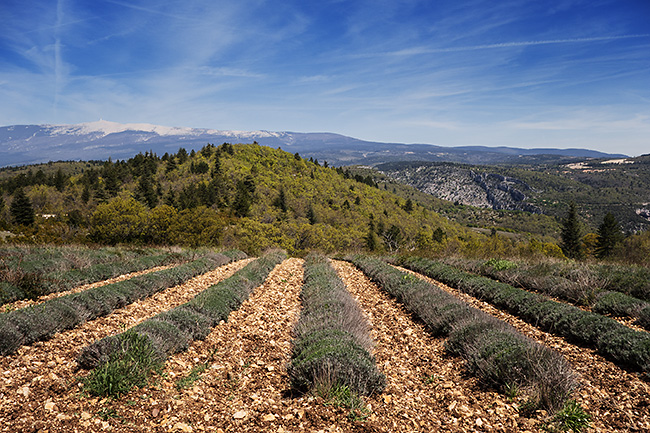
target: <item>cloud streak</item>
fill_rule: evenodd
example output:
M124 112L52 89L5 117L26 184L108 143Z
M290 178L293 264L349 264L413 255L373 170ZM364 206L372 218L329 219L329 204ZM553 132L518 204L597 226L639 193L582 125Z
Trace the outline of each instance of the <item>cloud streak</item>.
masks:
M167 0L163 3L152 0L101 0L90 2L38 0L27 2L3 0L8 19L0 29L0 124L51 123L76 123L104 119L120 122L247 130L331 131L375 141L434 143L452 145L470 144L602 146L637 155L649 145L643 136L650 113L650 63L646 8L641 0L632 7L613 0L602 0L585 8L588 0L570 0L559 9L550 9L544 2L471 0L389 0L329 1L312 4L297 0L274 2L255 0Z
M637 34L633 35L626 35L559 39L549 40L527 41L516 41L466 46L439 48L428 48L424 47L410 48L394 51L382 53L372 53L358 55L361 57L369 57L386 55L393 56L411 56L440 53L455 53L469 51L492 50L496 49L511 48L545 45L575 44L580 43L602 42L622 40L627 39L650 38L650 34Z

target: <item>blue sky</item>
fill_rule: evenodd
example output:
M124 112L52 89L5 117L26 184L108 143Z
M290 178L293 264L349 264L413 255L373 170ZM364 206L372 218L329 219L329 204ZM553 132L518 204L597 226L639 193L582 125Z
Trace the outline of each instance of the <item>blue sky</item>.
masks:
M310 132L334 132L372 141L438 144L448 146L471 145L530 147L578 147L634 155L650 152L650 0L550 0L546 1L502 0L347 0L294 1L232 0L1 0L0 5L0 125L79 123L100 120L220 129Z

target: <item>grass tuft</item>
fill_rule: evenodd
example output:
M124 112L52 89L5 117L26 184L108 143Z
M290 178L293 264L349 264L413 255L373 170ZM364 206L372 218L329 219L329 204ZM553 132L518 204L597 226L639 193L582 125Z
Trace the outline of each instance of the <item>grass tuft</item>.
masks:
M118 397L129 392L134 387L142 387L148 384L150 376L154 373L160 373L164 364L148 338L129 331L120 335L118 350L112 352L108 360L90 373L83 381L85 391L92 395Z
M591 417L575 400L568 400L562 409L562 410L555 414L551 421L543 427L547 431L552 433L559 432L567 432L569 431L577 433L589 428Z

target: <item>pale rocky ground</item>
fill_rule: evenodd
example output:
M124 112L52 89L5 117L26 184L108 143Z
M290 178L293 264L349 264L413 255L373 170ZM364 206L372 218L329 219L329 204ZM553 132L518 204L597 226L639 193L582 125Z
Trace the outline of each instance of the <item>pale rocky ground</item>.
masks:
M274 269L264 284L256 289L247 301L203 341L194 342L188 351L173 356L168 360L163 374L151 386L136 390L118 399L87 397L77 381L85 372L77 372L75 359L83 347L99 338L120 332L154 315L185 302L210 285L227 277L242 267L247 260L227 265L70 331L58 334L48 341L21 348L15 355L0 358L0 432L260 432L339 432L356 431L379 432L537 432L546 415L540 411L531 418L521 417L517 409L522 399L511 399L481 386L476 379L465 375L462 360L445 355L443 339L434 338L396 302L379 289L351 264L333 261L335 268L372 323L372 334L376 341L375 354L380 370L387 376L387 387L382 394L365 399L369 412L364 420L350 418L348 409L327 405L320 397L291 395L285 370L291 353L292 329L300 310L299 295L303 276L302 259L288 259ZM591 432L650 432L650 387L635 375L621 370L589 349L577 347L533 327L484 303L443 286L447 290L485 311L507 321L528 336L561 352L581 376L582 387L575 397L593 417ZM177 380L187 376L192 368L205 363L210 366L191 387L180 391L175 386Z

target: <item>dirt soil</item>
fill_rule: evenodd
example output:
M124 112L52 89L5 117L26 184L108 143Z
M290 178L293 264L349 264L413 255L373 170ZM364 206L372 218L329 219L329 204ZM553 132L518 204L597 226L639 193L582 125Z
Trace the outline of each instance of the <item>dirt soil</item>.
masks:
M194 342L188 351L172 356L167 362L164 372L151 386L136 390L116 400L86 396L77 379L86 373L76 371L75 359L82 347L102 337L120 332L160 312L185 302L210 285L225 278L244 265L245 261L230 264L70 331L55 335L53 339L22 348L14 355L0 358L0 432L258 432L537 432L546 415L540 411L530 418L520 416L517 407L522 402L483 388L474 377L465 376L462 360L444 354L443 339L434 338L395 301L380 290L352 265L334 260L334 266L371 321L376 342L375 355L380 369L388 379L384 393L365 399L369 410L363 417L352 416L349 409L327 404L320 397L291 395L285 370L290 356L293 326L298 317L303 272L301 259L288 259L273 270L264 284L256 289L247 301L203 341ZM446 288L477 307L508 321L527 335L563 353L582 377L583 389L575 396L594 418L592 432L650 431L648 385L634 375L621 370L589 349L573 346L474 299ZM178 390L177 383L199 366L208 366L188 388Z

